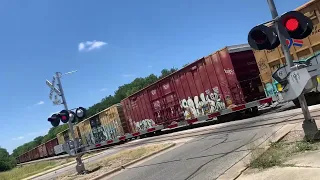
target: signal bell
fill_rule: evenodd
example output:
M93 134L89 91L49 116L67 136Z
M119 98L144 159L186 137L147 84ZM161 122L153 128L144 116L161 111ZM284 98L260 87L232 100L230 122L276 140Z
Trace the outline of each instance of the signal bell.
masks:
M298 39L303 39L310 35L313 29L313 24L310 18L306 17L305 15L300 12L296 11L291 11L286 13L280 17L279 22L284 26L291 38Z
M80 107L76 109L75 113L77 117L77 118L81 119L85 117L86 113L86 109L82 107Z
M248 42L250 46L254 49L259 50L268 49L266 50L271 50L279 46L280 42L275 30L273 27L268 27L264 25L259 25L253 28L252 28L248 35Z

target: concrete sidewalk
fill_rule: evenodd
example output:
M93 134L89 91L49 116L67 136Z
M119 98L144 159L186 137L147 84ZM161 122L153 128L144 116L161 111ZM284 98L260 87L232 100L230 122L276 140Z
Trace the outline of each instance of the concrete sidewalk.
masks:
M286 180L320 180L320 151L319 149L315 151L309 151L301 152L290 157L280 166L278 166L262 170L249 168L242 173L237 179L238 180ZM300 122L299 125L295 127L292 131L292 135L287 135L291 137L284 137L283 141L288 142L292 142L299 141L303 140L303 132ZM319 117L315 117L318 128L320 127L320 121Z
M306 152L299 155L293 156L291 159L284 163L284 167L276 167L264 170L249 169L242 174L237 180L270 180L270 179L274 180L278 179L279 180L320 180L320 150L312 152Z

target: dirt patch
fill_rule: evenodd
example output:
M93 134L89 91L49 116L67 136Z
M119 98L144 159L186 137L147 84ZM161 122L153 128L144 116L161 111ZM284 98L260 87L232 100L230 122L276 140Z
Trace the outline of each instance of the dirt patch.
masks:
M89 173L85 175L79 175L75 174L69 175L65 175L58 177L58 180L75 180L73 179L82 180L88 180L101 175L107 172L112 170L112 169L120 167L127 163L140 158L151 154L172 145L173 144L166 143L164 144L157 144L142 146L135 148L130 149L121 151L120 152L102 159L98 162L94 164L89 164L91 165L85 167L89 172Z

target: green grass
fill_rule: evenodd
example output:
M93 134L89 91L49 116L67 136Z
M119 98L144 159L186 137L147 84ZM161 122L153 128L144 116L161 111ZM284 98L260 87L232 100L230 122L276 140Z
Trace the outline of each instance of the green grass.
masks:
M58 164L54 161L45 161L41 162L28 165L25 165L21 167L17 167L9 171L3 172L0 173L0 179L3 180L20 180L27 177L31 176L49 169L54 167Z
M262 169L269 168L275 166L283 166L283 164L287 158L295 154L307 151L313 151L319 149L319 147L320 143L312 143L305 141L298 141L300 142L286 143L280 142L271 144L269 149L263 153L261 152L262 150L257 149L253 151L252 155L252 159L248 167Z

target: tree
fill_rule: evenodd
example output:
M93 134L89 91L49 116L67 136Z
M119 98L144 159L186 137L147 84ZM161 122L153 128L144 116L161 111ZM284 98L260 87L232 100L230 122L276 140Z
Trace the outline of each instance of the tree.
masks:
M186 64L182 66L183 68L189 65L189 63Z
M0 147L0 172L9 170L15 167L16 163L15 159L11 156L9 154L6 149Z
M161 71L161 75L159 76L159 80L160 79L169 75L173 73L179 69L175 68L172 68L170 69L164 69Z
M12 155L13 157L17 157L34 148L38 146L43 143L47 142L47 141L52 139L56 137L57 134L67 129L68 129L68 124L64 124L56 127L52 127L47 134L48 135L36 137L33 141L26 143L14 149Z
M44 137L43 136L39 136L37 137L33 140L36 146L40 145L42 142Z

